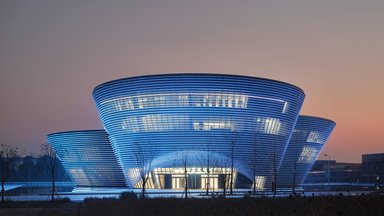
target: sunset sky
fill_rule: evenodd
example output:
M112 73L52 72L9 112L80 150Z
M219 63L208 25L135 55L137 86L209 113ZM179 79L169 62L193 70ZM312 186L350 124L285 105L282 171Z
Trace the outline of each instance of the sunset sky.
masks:
M361 162L361 154L384 152L384 0L304 0L300 1L252 0L247 1L237 0L177 0L83 1L73 0L63 1L28 1L2 0L0 6L0 142L18 147L24 154L40 154L40 144L46 142L46 135L53 132L71 130L97 129L102 128L91 93L96 85L119 78L150 74L185 72L205 72L246 75L274 79L294 84L303 89L306 95L301 114L320 116L334 120L338 124L322 152L341 162Z

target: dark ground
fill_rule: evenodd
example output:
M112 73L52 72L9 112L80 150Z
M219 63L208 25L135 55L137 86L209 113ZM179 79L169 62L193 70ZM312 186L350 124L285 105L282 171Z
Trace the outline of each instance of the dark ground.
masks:
M366 195L364 196L336 196L314 197L276 198L261 198L253 199L249 198L239 199L188 199L188 200L172 198L138 199L86 199L84 203L62 202L8 202L0 204L0 216L29 215L69 215L88 216L92 215L99 216L119 215L158 216L182 216L196 215L199 216L209 215L216 216L231 215L236 216L255 215L260 216L269 215L288 216L292 215L319 216L341 215L384 216L384 196L372 195Z
M80 216L83 203L75 203L68 201L57 201L53 202L47 201L27 201L17 202L7 201L0 204L0 216L59 216Z

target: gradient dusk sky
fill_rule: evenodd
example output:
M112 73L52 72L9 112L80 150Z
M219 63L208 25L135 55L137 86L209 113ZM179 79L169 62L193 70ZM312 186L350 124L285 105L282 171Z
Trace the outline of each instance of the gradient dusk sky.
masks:
M319 116L334 120L338 124L321 154L327 153L334 159L344 162L360 162L362 153L384 152L384 0L305 0L301 1L215 0L166 0L96 1L60 0L32 1L1 0L0 8L0 142L18 147L21 152L39 154L40 144L46 142L46 134L59 131L93 129L102 128L91 93L95 86L104 82L120 78L141 75L180 72L208 72L245 75L275 79L296 85L304 90L306 97L301 114Z

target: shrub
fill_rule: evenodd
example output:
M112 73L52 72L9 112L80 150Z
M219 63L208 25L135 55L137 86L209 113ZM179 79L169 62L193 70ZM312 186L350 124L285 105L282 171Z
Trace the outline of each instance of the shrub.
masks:
M53 201L66 203L68 202L71 202L70 198L66 197L62 198L56 199Z
M120 200L137 200L138 198L136 193L132 191L125 191L127 192L122 192L119 197Z

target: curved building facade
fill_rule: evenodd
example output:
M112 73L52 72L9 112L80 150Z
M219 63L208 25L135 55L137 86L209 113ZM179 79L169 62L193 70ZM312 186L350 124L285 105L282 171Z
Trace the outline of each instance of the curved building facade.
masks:
M61 161L64 167L77 187L98 188L123 188L127 186L121 168L119 167L111 146L108 139L108 134L103 130L89 130L87 131L73 131L54 133L48 135L48 140L50 144L54 149L58 157Z
M295 124L304 99L304 92L299 88L287 83L266 79L242 76L207 74L168 74L134 77L112 81L99 85L94 89L93 94L102 122L107 133L118 162L121 167L129 187L135 187L140 181L141 172L151 175L153 180L153 188L166 188L164 179L169 178L176 183L181 179L177 179L178 169L184 164L178 159L181 155L187 156L190 175L200 175L197 185L212 187L216 182L207 183L204 179L208 169L212 169L212 174L221 174L216 170L223 167L228 168L232 162L238 174L244 176L251 181L256 181L259 189L270 187L275 178Z
M307 174L310 170L332 132L336 124L336 123L331 120L313 116L299 116L299 117L288 146L278 173L278 187L283 188L299 187L304 181Z

